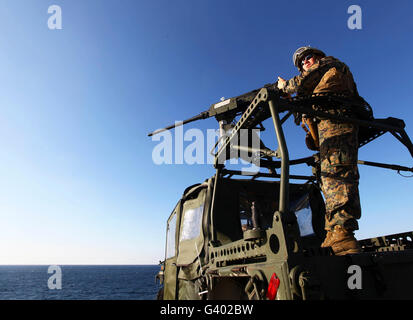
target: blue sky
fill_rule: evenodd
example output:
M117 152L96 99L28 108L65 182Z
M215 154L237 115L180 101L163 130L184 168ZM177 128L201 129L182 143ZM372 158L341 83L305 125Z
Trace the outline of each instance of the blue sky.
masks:
M155 165L151 154L157 142L146 136L150 131L199 114L221 98L235 96L275 81L278 75L289 79L298 73L290 58L297 47L310 44L346 62L354 74L360 94L372 105L376 118L396 117L405 119L407 133L413 136L411 63L413 23L411 17L412 1L387 2L379 1L210 1L54 0L49 1L3 0L0 6L0 142L0 264L153 264L164 258L166 220L184 189L213 175L214 171L211 165ZM360 166L360 189L363 212L357 237L362 238L413 230L412 204L413 180L399 176L393 171ZM359 159L412 166L412 159L407 150L389 134L360 149ZM301 128L289 123L286 128L292 158L309 155ZM362 8L362 30L351 30L347 27L348 7L356 3ZM50 30L47 26L49 5L59 5L62 10L62 30ZM214 118L184 128L216 129L217 124ZM268 126L263 138L272 147L272 127Z

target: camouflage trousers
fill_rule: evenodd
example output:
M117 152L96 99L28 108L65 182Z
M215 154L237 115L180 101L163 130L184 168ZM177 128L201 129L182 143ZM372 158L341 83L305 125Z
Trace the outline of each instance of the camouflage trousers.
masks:
M357 220L361 215L361 210L358 186L359 174L357 165L358 155L358 126L353 124L345 123L339 123L329 120L320 120L318 127L320 146L321 180L323 193L325 198L326 207L325 230L332 230L335 225L339 225L350 231L358 230L358 224Z

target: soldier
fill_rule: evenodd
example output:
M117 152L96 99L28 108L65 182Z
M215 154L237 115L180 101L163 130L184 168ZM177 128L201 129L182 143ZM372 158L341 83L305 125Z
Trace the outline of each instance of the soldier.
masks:
M358 126L354 124L339 122L327 119L315 119L317 124L315 127L318 131L318 139L320 154L321 178L321 187L325 198L326 208L325 228L327 232L326 238L320 247L331 247L337 256L360 252L360 248L354 235L354 230L358 230L357 220L361 215L361 211L358 187L359 175L357 164L358 158ZM310 47L301 47L293 54L293 62L301 74L287 81L278 76L278 88L288 94L297 93L297 95L305 95L315 93L342 93L352 97L359 97L352 74L346 65L332 56L327 56L320 50ZM327 112L338 114L336 109ZM303 120L309 121L303 114Z

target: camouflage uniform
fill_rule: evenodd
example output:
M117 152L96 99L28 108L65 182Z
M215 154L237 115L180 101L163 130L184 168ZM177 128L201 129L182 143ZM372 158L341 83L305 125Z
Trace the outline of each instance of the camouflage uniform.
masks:
M349 231L358 230L357 220L361 215L361 211L358 187L359 175L357 166L358 154L358 126L350 123L342 123L327 119L319 119L317 124L320 146L321 177L322 189L326 202L326 219L325 230L332 231L337 224ZM287 93L297 93L298 95L327 92L343 93L351 96L358 95L357 88L350 70L345 64L330 56L322 58L310 67L309 71L304 71L299 75L289 80L283 91ZM329 110L330 113L336 113L336 110Z

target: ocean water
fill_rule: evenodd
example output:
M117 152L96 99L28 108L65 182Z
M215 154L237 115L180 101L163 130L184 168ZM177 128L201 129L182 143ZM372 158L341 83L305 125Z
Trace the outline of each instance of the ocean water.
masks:
M38 265L30 266L20 266L0 266L0 300L155 300L157 293L160 288L159 281L155 282L155 277L160 269L160 265L95 265L91 266L83 265L60 265L57 269L49 270L49 266Z

